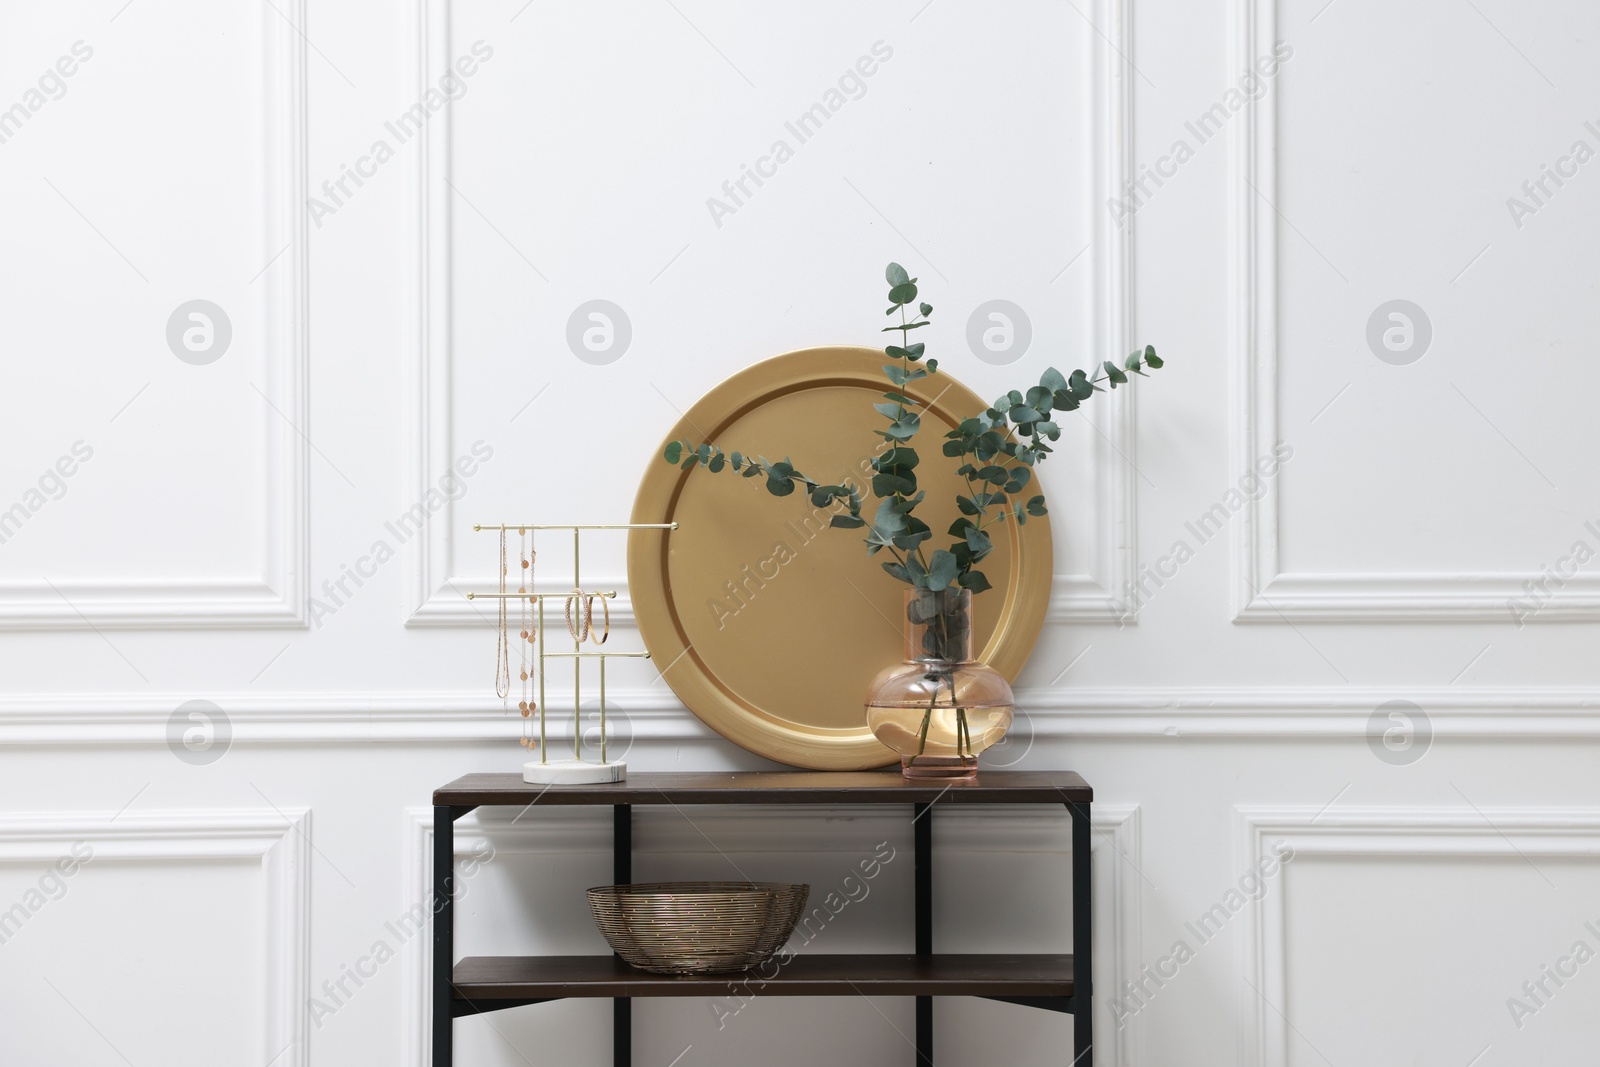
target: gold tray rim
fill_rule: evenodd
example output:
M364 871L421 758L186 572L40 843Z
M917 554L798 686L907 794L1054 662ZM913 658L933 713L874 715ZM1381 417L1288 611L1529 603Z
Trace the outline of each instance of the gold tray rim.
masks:
M898 756L875 738L865 724L845 729L805 726L750 704L722 686L690 647L665 580L673 530L630 531L627 554L628 586L640 637L675 696L705 724L740 747L784 764L811 770L864 770L895 764ZM825 346L792 351L760 361L730 376L701 397L675 423L654 450L635 499L631 523L668 523L674 521L678 499L693 470L668 469L659 457L669 441L709 434L714 441L727 426L777 395L834 384L886 390L881 368L887 358L882 350L856 346ZM1011 562L1003 587L999 581L985 599L1004 591L1003 605L992 636L978 656L1012 682L1021 673L1042 631L1053 581L1053 542L1048 517L1030 518L1026 526L1005 523ZM973 390L941 369L938 374L911 384L907 392L926 405L924 415L952 427L989 406Z

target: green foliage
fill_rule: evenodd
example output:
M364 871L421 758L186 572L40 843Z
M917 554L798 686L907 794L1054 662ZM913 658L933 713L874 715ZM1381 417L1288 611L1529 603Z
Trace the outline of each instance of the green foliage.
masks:
M1075 410L1096 392L1115 388L1164 365L1151 345L1130 354L1120 367L1108 359L1092 372L1077 369L1064 376L1052 366L1027 391L1012 390L944 436L942 455L962 461L955 472L966 480L966 490L954 498L962 516L946 531L953 541L947 548L924 549L933 532L914 512L925 496L918 483L919 453L909 444L921 428L920 402L906 387L938 372L937 360L925 357L926 343L909 341L910 331L929 325L933 305L918 302L914 314L907 310L919 296L917 283L899 263L886 267L890 316L899 311L901 323L884 328L882 332L900 331L899 343L883 349L892 362L882 367L891 388L874 407L887 424L874 432L885 444L872 461L871 492L880 501L870 520L862 515L862 491L854 485L822 485L798 472L787 457L778 462L724 450L713 444L672 441L664 448L663 459L687 470L699 465L714 473L729 468L746 478L764 477L767 491L775 497L791 496L800 487L814 508L834 508L830 527L864 530L868 555L886 551L894 558L881 564L886 573L926 594L913 600L912 622L918 622L916 605L940 604L961 588L980 594L993 586L977 566L994 550L990 529L1009 520L1018 525L1047 513L1043 495L1021 496L1032 484L1032 468L1049 456L1061 434L1054 413Z

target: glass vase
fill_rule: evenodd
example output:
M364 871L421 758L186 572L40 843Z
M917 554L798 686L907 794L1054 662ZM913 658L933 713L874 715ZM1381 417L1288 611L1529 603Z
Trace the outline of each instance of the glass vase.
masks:
M973 659L971 592L953 586L940 592L912 589L905 594L906 646L904 663L884 669L873 682L866 701L867 722L876 739L900 755L903 775L912 779L970 780L977 776L978 754L1002 739L1013 719L1013 693L1005 677L988 665Z

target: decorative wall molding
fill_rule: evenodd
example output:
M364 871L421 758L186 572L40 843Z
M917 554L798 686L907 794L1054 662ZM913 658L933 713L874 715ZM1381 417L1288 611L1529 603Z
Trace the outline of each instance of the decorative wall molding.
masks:
M1131 0L1099 0L1094 6L1090 94L1093 111L1094 157L1098 162L1091 191L1092 326L1085 363L1095 358L1119 358L1130 350L1134 316L1132 221L1118 227L1108 206L1133 176L1133 40ZM1126 596L1137 576L1137 529L1135 389L1103 395L1104 407L1085 413L1096 431L1091 469L1095 538L1088 554L1087 572L1056 574L1047 622L1137 622L1139 603Z
M1540 572L1510 573L1483 572L1374 574L1352 573L1280 573L1255 585L1262 594L1240 611L1239 621L1410 622L1496 622L1516 625L1524 622L1593 621L1600 618L1600 577L1580 573L1564 580L1554 595L1530 594L1524 584L1549 580Z
M417 260L409 272L413 315L406 347L407 486L411 501L423 500L451 465L457 450L451 416L452 315L450 114L447 108L431 120L408 183L406 212L412 227L410 243ZM1095 167L1090 202L1093 323L1088 336L1091 352L1115 356L1129 350L1133 312L1131 227L1117 227L1106 205L1132 174L1132 39L1129 0L1096 0L1090 81ZM1138 604L1125 597L1137 572L1134 389L1106 395L1087 416L1096 428L1091 476L1095 535L1084 572L1056 574L1048 622L1136 623ZM463 598L468 589L489 589L495 580L490 569L471 575L451 575L455 521L454 502L445 502L407 546L407 626L492 626L492 612ZM407 61L418 95L449 68L449 0L413 0ZM624 577L596 577L595 585L620 591L611 613L619 626L634 623ZM563 582L551 581L550 592L570 588Z
M1488 572L1298 573L1282 570L1279 479L1268 479L1260 499L1247 501L1232 529L1235 618L1241 622L1509 622L1517 620L1511 602L1521 600L1531 609L1536 603L1522 587L1545 576L1538 572L1514 573ZM1230 130L1230 288L1232 296L1229 349L1233 354L1236 399L1231 421L1231 466L1241 474L1283 438L1278 409L1278 217L1276 88L1248 103ZM1277 0L1232 0L1231 71L1244 70L1256 57L1270 52L1276 39ZM1560 593L1526 616L1529 621L1600 620L1600 577L1579 574L1561 586Z
M127 579L95 581L7 581L0 584L0 630L162 629L306 627L308 620L309 577L308 452L305 438L308 410L308 277L307 263L305 41L299 28L305 22L305 0L284 0L276 13L269 2L262 10L264 164L262 238L263 259L284 248L259 279L265 312L265 380L261 390L278 411L266 411L265 552L260 579L170 583Z
M1293 847L1296 868L1312 857L1389 857L1408 860L1440 856L1526 859L1537 856L1592 858L1600 854L1600 809L1428 807L1393 806L1320 808L1312 806L1262 807L1236 806L1240 870L1270 856L1273 843L1282 841ZM1243 976L1260 994L1242 996L1245 1067L1289 1067L1289 1034L1282 1011L1286 1001L1287 962L1285 936L1286 893L1281 879L1259 900L1250 905L1242 927Z
M1008 740L1023 749L1034 741L1081 740L1271 739L1289 741L1364 740L1372 712L1387 701L1402 699L1417 704L1429 717L1435 743L1473 740L1540 741L1600 738L1600 688L1457 688L1440 688L1234 689L1122 689L1018 690L1018 716ZM227 714L232 744L372 742L415 743L510 741L519 736L521 719L502 710L498 701L475 691L343 693L206 693ZM166 729L173 710L197 694L0 694L0 746L167 744ZM738 752L686 710L664 686L611 690L613 738L628 736L636 749L710 743ZM551 736L571 743L555 719ZM626 735L616 727L618 714L627 716Z
M270 810L127 811L115 813L43 812L0 816L0 863L48 863L66 855L78 841L93 847L92 867L119 860L172 860L185 865L197 861L259 860L265 899L263 1046L257 1062L275 1067L309 1067L307 1023L310 957L310 811L304 808ZM182 878L182 865L170 877Z
M1091 846L1097 906L1101 912L1110 911L1109 918L1096 918L1095 960L1099 963L1092 981L1098 990L1117 991L1140 970L1143 951L1142 938L1142 841L1139 805L1098 803L1092 807L1091 823L1093 834ZM1096 996L1095 1028L1105 1061L1120 1067L1143 1063L1142 1028L1118 1028L1111 1009L1113 992Z
M1230 468L1240 472L1250 469L1257 457L1276 443L1278 436L1276 396L1276 221L1270 209L1261 204L1261 195L1276 196L1275 91L1248 102L1229 132L1229 276L1231 301L1229 349L1233 356L1236 402L1230 413ZM1232 529L1235 618L1243 620L1268 609L1262 597L1278 576L1278 487L1274 478L1257 499L1248 499ZM1232 0L1228 70L1249 62L1263 43L1273 40L1276 26L1276 0Z
M450 112L445 107L424 126L414 167L407 175L405 212L410 224L408 236L414 259L408 272L408 305L414 309L407 329L405 387L407 445L406 482L409 500L422 501L452 464L451 373L451 281ZM491 616L463 598L467 585L454 589L450 572L454 501L447 500L405 547L407 625L487 625ZM438 77L450 68L450 0L411 0L404 60L414 99L422 99Z
M403 949L402 1052L401 1064L405 1067L431 1067L431 988L432 954L431 936L413 938ZM403 849L403 899L409 906L419 902L427 904L431 901L432 877L433 812L431 807L407 808ZM473 855L478 843L471 839L463 822L458 822L455 835L456 855Z
M773 851L776 841L786 853L849 854L853 842L864 853L877 841L888 840L908 858L912 848L907 814L877 806L800 809L776 806L696 807L693 826L675 810L634 807L634 854L639 855L711 851L745 854ZM1141 837L1138 805L1095 804L1091 852L1096 873L1098 983L1114 990L1139 967ZM484 856L490 843L494 854L611 854L611 812L603 808L544 809L533 818L514 808L481 808L457 822L454 843L458 859ZM936 854L1000 852L1071 855L1070 817L1065 811L1034 806L950 807L936 809L934 829ZM431 937L415 937L405 946L404 1066L427 1067L431 1036ZM429 902L432 886L433 813L431 807L407 808L405 838L406 906ZM1107 998L1096 1016L1104 1062L1122 1067L1130 1063L1130 1030L1119 1031L1112 1022ZM1071 915L1062 915L1064 929Z

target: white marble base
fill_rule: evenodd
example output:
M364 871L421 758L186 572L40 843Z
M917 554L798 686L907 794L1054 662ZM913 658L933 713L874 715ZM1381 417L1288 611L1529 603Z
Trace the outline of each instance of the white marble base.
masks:
M524 764L524 782L531 784L594 784L620 782L626 779L626 763L621 761L601 763L568 759L543 763L535 761Z

